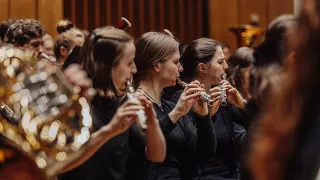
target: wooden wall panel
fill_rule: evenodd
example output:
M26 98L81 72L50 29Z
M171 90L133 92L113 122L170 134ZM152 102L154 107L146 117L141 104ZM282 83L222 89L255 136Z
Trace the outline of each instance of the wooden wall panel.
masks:
M1 9L0 14L0 21L1 21L5 20L9 18L9 0L0 0L0 5Z
M36 0L10 0L10 7L9 12L10 10L10 17L13 18L37 18L38 13L37 10L37 5Z
M46 31L53 36L57 34L56 31L56 25L57 21L63 18L63 0L0 0L0 5L1 9L0 14L0 21L3 21L9 18L16 19L30 18L37 19L42 22L45 27Z
M259 24L264 27L268 24L267 17L267 9L268 1L270 0L259 0L259 3L257 3L257 0L242 0L238 2L238 23L241 24L249 24L251 21L251 15L254 14L258 15L260 19Z
M63 18L63 0L38 0L38 18L43 24L45 26L46 32L53 36L57 35L56 27L56 23Z
M250 15L254 13L258 14L260 18L259 24L265 29L271 21L278 16L282 14L293 14L293 4L294 0L242 0L238 1L230 0L206 0L208 8L208 17L209 37L217 40L221 42L228 43L234 51L237 48L235 35L228 31L228 28L233 25L246 24L250 24Z
M133 36L138 37L143 33L149 31L163 31L164 27L168 29L180 39L182 43L187 43L199 37L208 36L219 41L229 43L234 50L236 47L236 40L235 35L228 31L230 26L238 24L245 24L250 22L250 14L257 13L260 18L260 23L264 29L275 17L281 14L293 13L293 0L241 0L237 1L233 0L0 0L0 6L2 10L0 13L0 21L4 20L8 18L34 18L39 19L45 26L48 33L56 35L56 22L61 19L67 18L73 21L75 25L82 29L92 30L100 26L111 25L117 25L122 16L128 18L133 27L127 31Z
M270 22L278 16L282 14L293 14L294 12L294 0L269 0L268 9L268 21Z
M165 28L168 29L180 39L182 43L190 42L192 40L205 35L203 26L204 22L203 15L204 17L204 0L64 0L64 17L72 20L75 25L80 28L84 28L90 31L100 26L109 25L117 25L121 17L125 17L132 23L132 27L128 31L132 36L137 37L146 32L151 31L163 31Z
M234 49L236 48L236 39L234 35L229 32L229 27L238 24L238 1L230 0L223 0L225 1L217 0L208 0L208 4L209 10L208 14L209 18L209 37L218 41L230 44L231 48Z

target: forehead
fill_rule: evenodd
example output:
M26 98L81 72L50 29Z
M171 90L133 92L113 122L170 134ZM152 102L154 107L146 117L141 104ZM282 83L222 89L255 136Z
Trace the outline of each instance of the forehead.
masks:
M168 56L168 60L173 60L180 59L180 56L179 49L176 49L175 53L169 57Z
M222 48L219 46L217 46L216 49L216 51L213 57L213 59L217 59L216 60L220 59L225 58Z
M117 62L125 62L133 60L134 56L135 58L135 53L136 49L134 44L132 40L130 43L126 43L126 44L123 50L121 59Z
M136 49L134 44L132 40L131 42L128 43L127 42L123 51L124 55L129 55L129 56L133 54L134 52L135 54Z

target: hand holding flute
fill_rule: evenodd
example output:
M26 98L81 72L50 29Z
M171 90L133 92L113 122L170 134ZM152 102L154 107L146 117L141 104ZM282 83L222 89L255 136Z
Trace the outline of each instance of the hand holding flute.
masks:
M176 106L177 108L181 103L182 105L181 107L185 108L185 114L189 112L192 107L192 110L199 115L207 115L208 113L208 106L205 100L202 100L201 97L205 98L204 97L204 91L203 87L200 83L199 81L194 81L188 84L179 80L178 79L178 83L185 88L181 95L181 96Z
M216 87L210 89L209 92L216 103L217 100L222 106L224 106L228 103L233 105L239 108L244 108L247 102L246 100L242 98L242 97L236 88L234 88L227 80L226 81L222 75L222 81L220 82L220 86L216 86ZM211 114L213 113L213 115L216 111L214 112L210 112Z

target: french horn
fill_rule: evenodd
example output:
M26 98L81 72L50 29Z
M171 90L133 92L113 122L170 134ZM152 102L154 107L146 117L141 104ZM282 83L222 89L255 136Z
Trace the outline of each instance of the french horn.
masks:
M80 88L69 84L61 70L42 57L36 56L32 51L24 50L8 45L0 49L0 133L5 137L12 142L19 149L24 152L33 159L38 168L50 179L63 169L67 163L70 163L70 157L74 156L85 143L89 140L91 127L93 122L89 104L85 98L80 96Z

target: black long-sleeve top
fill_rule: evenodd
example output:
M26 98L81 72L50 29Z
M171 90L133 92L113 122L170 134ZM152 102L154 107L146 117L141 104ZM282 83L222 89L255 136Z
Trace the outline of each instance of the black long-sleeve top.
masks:
M209 116L199 116L194 113L182 117L174 124L171 120L168 115L173 109L175 105L169 101L161 100L161 109L156 103L154 106L160 125L166 139L167 147L167 155L164 162L159 164L153 165L154 171L154 177L152 178L149 173L149 179L190 179L198 177L200 172L199 166L199 157L205 158L210 156L215 153L216 141L213 126Z
M174 108L175 104L161 99L161 109L157 104L153 104L156 112L160 127L165 137L167 146L167 152L166 157L163 163L153 163L148 161L143 157L133 153L129 157L127 171L125 179L130 179L165 180L172 180L181 179L186 180L198 178L200 174L199 161L199 157L206 158L215 153L216 141L212 121L211 123L209 115L205 116L199 116L191 112L192 113L181 118L174 124L171 120L168 115Z
M128 130L121 134L112 138L107 142L91 157L88 160L78 167L59 176L60 180L68 179L87 180L119 180L124 179L124 175L126 170L126 166L129 149L133 151L141 156L144 156L145 149L146 145L146 141L144 137L136 124L133 124ZM109 123L116 111L119 106L119 100L111 99L97 96L92 100L92 105L95 111L94 126L96 130Z
M246 122L246 116L237 108L229 104L225 107L221 106L216 113L211 119L214 124L214 131L216 134L217 144L216 153L209 158L203 158L203 165L201 174L200 179L229 178L238 178L239 174L239 169L238 165L242 144L246 136L246 131L243 126L239 125ZM178 90L172 97L172 101L177 101L182 93L182 90Z

